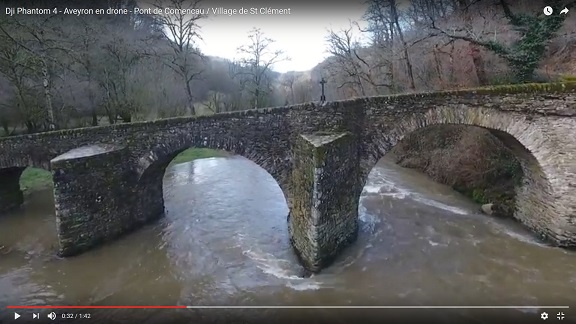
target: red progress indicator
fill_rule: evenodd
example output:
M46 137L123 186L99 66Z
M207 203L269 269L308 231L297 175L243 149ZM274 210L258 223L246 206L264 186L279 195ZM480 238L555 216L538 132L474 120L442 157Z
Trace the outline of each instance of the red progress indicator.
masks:
M52 306L48 305L26 306L15 306L11 305L6 307L9 309L186 309L187 306L134 306L127 305L121 306L98 306L94 305L90 306Z

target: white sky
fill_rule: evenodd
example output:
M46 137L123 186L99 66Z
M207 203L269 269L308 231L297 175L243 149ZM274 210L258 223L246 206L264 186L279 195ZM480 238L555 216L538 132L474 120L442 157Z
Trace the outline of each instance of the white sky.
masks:
M276 8L291 8L291 15L211 15L198 23L202 26L201 33L203 39L199 45L204 54L231 59L238 58L237 48L248 43L248 32L254 27L260 28L266 36L275 40L273 50L283 50L291 60L275 64L273 68L277 72L298 71L303 71L311 69L327 57L325 37L329 28L337 30L348 27L350 20L360 20L365 10L365 5L356 0L350 1L344 5L330 5L327 1L325 7L320 4L300 4L295 7L287 4L283 7L276 2L267 5L250 2L244 3L239 2L234 5L223 3L219 6L226 8L259 8L265 6ZM215 2L201 6L204 7L218 6Z

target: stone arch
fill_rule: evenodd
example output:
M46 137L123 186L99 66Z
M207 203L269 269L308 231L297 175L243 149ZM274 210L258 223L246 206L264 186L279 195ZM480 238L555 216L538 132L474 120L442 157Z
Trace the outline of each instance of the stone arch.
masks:
M2 183L2 186L0 186L0 212L6 212L16 208L20 206L24 201L24 196L22 191L20 187L20 177L25 168L21 167L9 167L0 169L0 183Z
M16 208L23 204L25 199L20 183L21 177L24 171L29 167L31 167L51 171L49 161L36 160L32 159L27 160L15 159L16 160L4 161L8 163L2 163L6 166L0 168L0 183L2 184L0 187L0 214Z
M32 167L46 170L50 172L50 162L51 158L46 159L45 157L41 158L37 158L31 156L25 159L23 158L17 158L5 160L0 160L0 169L15 167L25 168ZM55 153L53 157L58 156Z
M143 150L144 154L137 156L135 161L136 167L135 173L137 178L135 190L136 206L148 206L142 210L135 211L139 219L148 219L161 216L164 210L163 187L163 179L166 168L177 155L189 148L205 148L222 150L248 159L256 164L269 173L279 186L284 196L286 203L290 208L290 184L286 170L281 170L272 157L266 156L256 150L247 143L237 140L224 137L213 136L199 137L177 136L155 144L152 148Z
M563 217L558 215L555 209L556 196L549 176L554 173L553 166L544 158L549 152L553 139L545 136L542 127L532 121L525 115L492 109L444 106L430 109L421 114L415 114L410 117L397 120L393 129L383 132L376 130L372 142L373 150L363 164L362 185L366 183L368 173L377 162L407 135L418 129L433 125L446 124L454 124L476 126L484 128L488 130L502 141L515 155L521 164L523 173L522 184L516 188L516 208L514 217L541 237L557 245L563 246L568 244L563 238L567 223Z

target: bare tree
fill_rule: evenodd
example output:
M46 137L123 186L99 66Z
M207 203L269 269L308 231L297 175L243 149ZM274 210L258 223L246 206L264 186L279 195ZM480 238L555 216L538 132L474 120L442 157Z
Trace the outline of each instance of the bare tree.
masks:
M121 33L115 33L111 30L108 37L112 38L101 47L106 59L106 63L102 69L99 78L100 85L104 91L104 108L107 113L108 117L110 123L115 123L118 118L125 122L131 122L133 115L137 112L138 108L133 99L129 94L129 77L132 70L146 55L138 50L127 36Z
M70 43L72 48L69 53L78 67L75 71L77 76L82 80L86 82L86 87L92 126L98 126L98 113L96 101L96 93L93 85L96 81L99 67L98 61L99 47L101 40L98 35L105 31L94 19L90 19L74 17L74 26L69 35Z
M394 69L394 59L395 55L394 50L395 42L395 27L382 1L374 1L370 0L368 3L368 8L363 17L368 24L368 28L363 29L357 24L360 31L369 35L375 58L374 61L381 75L387 78L390 85L390 90L394 92L397 87L396 84Z
M54 109L52 100L52 69L57 60L52 56L56 50L62 53L64 49L57 45L52 24L55 15L48 15L42 16L27 17L22 21L13 17L11 21L12 26L7 29L8 24L0 24L0 31L6 39L32 55L37 59L36 72L41 76L43 92L48 125L50 130L56 129ZM20 37L14 37L17 33Z
M413 67L412 63L408 49L409 48L408 44L405 39L404 33L400 24L399 19L400 21L399 15L398 8L396 0L386 0L389 2L390 14L393 23L396 28L396 31L400 41L401 42L408 75L410 84L410 90L416 90L414 79Z
M263 107L264 101L271 92L269 85L269 74L274 64L289 59L282 50L276 50L272 48L275 41L265 36L263 32L258 28L254 28L248 33L249 43L238 48L239 58L235 65L234 77L240 80L244 89L248 91L251 95L251 106L255 108Z
M240 82L229 75L228 62L217 58L202 58L194 42L199 39L197 21L201 16L190 15L189 10L200 5L187 1L156 2L160 9L169 8L165 15L97 15L81 18L72 15L40 16L23 15L16 17L0 14L0 125L3 135L24 131L31 133L57 128L96 125L104 118L111 123L151 118L180 116L196 112L193 106L209 101L214 111L241 110L251 98L249 93L241 91ZM132 0L108 0L79 4L81 8L103 7L129 9L146 3ZM269 99L274 99L277 74L269 70L261 85L262 93L270 93ZM200 81L199 74L203 71L211 71L209 75Z
M289 103L294 104L295 102L294 88L294 84L296 81L296 77L294 73L288 73L284 75L283 74L283 79L282 84L289 92L290 99Z
M171 69L181 78L188 97L188 108L193 116L196 113L194 105L195 99L192 89L192 82L201 76L203 71L200 67L200 62L203 58L200 51L196 46L195 41L202 39L199 33L200 27L197 22L206 16L199 11L202 0L169 0L156 2L153 6L161 10L167 7L173 9L167 14L162 14L157 16L159 23L164 26L161 30L164 35L170 42L171 52L163 54L165 64Z
M336 32L330 29L327 37L328 47L328 51L334 58L334 63L329 65L332 75L344 73L345 78L338 87L338 90L346 86L351 86L354 91L359 95L365 96L367 94L363 80L362 73L363 73L360 61L357 58L356 46L355 46L352 34L352 27Z
M33 99L34 93L33 82L30 77L36 74L38 67L38 63L35 55L29 51L25 50L15 42L11 41L15 38L9 38L4 35L0 34L0 72L10 84L14 94L13 99L5 104L15 106L20 119L25 125L29 133L37 132L44 117L43 111L39 109Z
M228 111L229 106L227 105L225 95L222 93L214 91L210 91L208 95L208 99L203 103L204 107L213 113L219 113L223 112Z
M485 85L489 83L488 79L483 58L481 51L481 47L477 43L469 42L469 51L474 67L474 69L480 85ZM465 23L464 28L468 30L472 30L473 16L474 16L470 7L479 0L456 0L458 9L461 13Z
M312 90L316 84L310 79L306 79L302 80L297 80L294 85L295 103L300 103L309 102L313 100Z
M380 93L381 88L390 89L391 85L388 77L391 70L386 68L386 62L373 62L362 55L362 51L366 52L354 38L353 33L354 23L349 28L340 30L339 33L329 29L329 34L326 39L328 43L328 51L332 56L329 66L333 79L338 79L339 74L344 77L339 83L338 90L346 87L350 88L355 94L363 96Z

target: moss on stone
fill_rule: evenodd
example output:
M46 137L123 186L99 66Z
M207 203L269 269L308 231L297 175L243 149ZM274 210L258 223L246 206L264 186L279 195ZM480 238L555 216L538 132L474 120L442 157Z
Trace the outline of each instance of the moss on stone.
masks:
M314 153L315 167L320 168L325 162L326 157L328 149L326 146L315 147Z
M291 226L296 233L304 233L307 221L308 222L307 216L312 207L311 204L313 192L314 180L314 169L312 151L313 145L302 137L298 137L293 148L295 157L291 178L291 192L293 199L290 213L290 218ZM307 246L305 237L297 235L293 243L297 250ZM306 256L300 256L305 260Z
M452 94L456 93L461 94L461 93L480 94L496 94L519 93L528 93L537 92L541 93L573 91L576 90L576 82L556 82L552 83L534 83L514 84L496 85L474 88L458 90L451 90L442 92L440 93Z
M230 153L224 151L211 149L207 148L191 148L184 151L179 154L172 160L170 164L172 165L189 162L199 159L215 157L225 157L230 155Z
M576 92L576 81L564 81L566 82L543 83L506 84L502 85L495 85L482 87L452 90L445 90L429 92L402 94L398 94L382 96L379 98L386 98L391 101L399 101L406 100L406 98L415 99L413 98L436 97L463 96L470 95L493 95L510 94L533 93L540 93L544 94L549 93L561 93ZM369 98L363 100L371 100Z
M561 78L562 81L567 82L576 82L576 75L563 75Z

